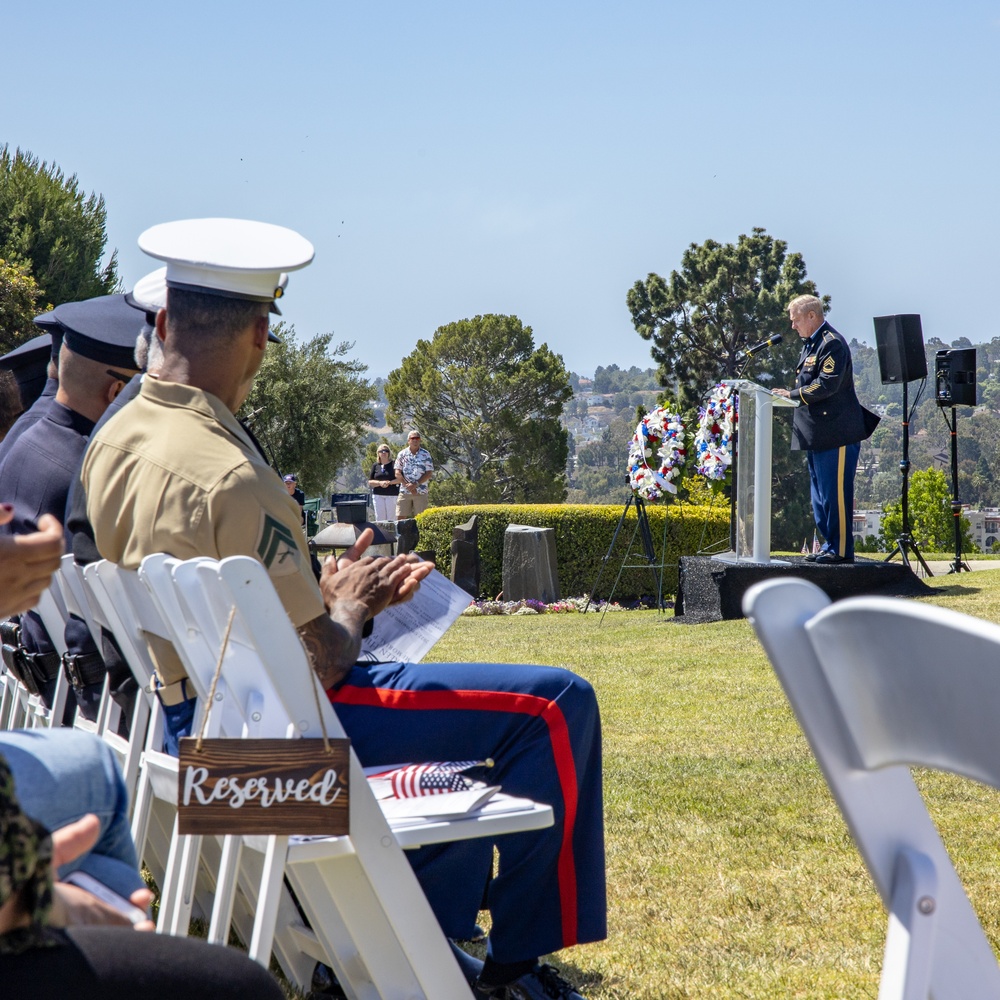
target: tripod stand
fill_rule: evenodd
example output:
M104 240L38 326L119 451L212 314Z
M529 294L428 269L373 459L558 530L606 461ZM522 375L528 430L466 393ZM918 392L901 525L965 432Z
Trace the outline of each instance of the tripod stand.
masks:
M658 609L662 612L664 608L662 589L662 576L657 565L650 526L643 498L631 490L613 534L609 547L602 560L600 569L591 590L591 594L584 608L586 613L592 600L625 521L630 508L634 503L637 516L637 523L614 585L609 596L609 600L613 595L627 562L636 534L640 535L644 555L656 583L657 603Z
M961 517L962 505L959 499L958 473L957 420L956 408L952 405L950 421L943 408L942 413L949 428L950 436L950 447L952 490L951 512L953 516L954 528L955 559L950 565L948 574L971 571L971 567L962 559Z
M912 551L928 576L933 575L911 535L908 508L909 473L910 469L909 452L909 423L911 414L908 408L908 382L904 380L902 384L903 392L903 430L902 445L903 451L900 467L902 478L902 526L894 548L886 557L885 562L892 560L895 555L899 554L906 568L911 569L907 550Z

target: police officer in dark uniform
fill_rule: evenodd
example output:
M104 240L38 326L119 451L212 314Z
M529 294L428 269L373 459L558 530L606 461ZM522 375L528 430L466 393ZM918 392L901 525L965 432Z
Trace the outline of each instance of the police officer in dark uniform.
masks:
M800 402L793 416L792 450L807 450L812 503L816 527L824 542L821 551L806 558L821 564L854 562L854 550L852 526L854 481L861 441L869 437L880 418L861 406L856 396L850 350L844 338L824 320L822 300L813 295L801 295L791 301L788 308L791 324L804 342L798 365L795 389L789 390L777 389L774 393Z
M64 344L60 352L59 386L44 415L21 433L0 463L0 497L14 506L14 517L8 529L16 535L35 531L38 518L48 512L64 523L69 489L96 421L135 372L134 350L136 335L142 323L142 315L125 302L124 296L114 295L58 306L54 313L64 332ZM83 713L94 718L104 676L104 664L84 622L73 618L66 628L67 652L62 662L39 617L31 611L21 618L21 639L24 657L47 704L53 695L60 665L70 680Z
M30 408L43 392L51 380L52 386L49 397L54 397L57 382L53 379L49 380L49 368L55 369L52 360L52 339L50 333L44 332L27 341L0 357L0 368L11 374L17 386L21 413Z
M0 359L0 363L14 371L18 381L25 410L14 424L0 445L0 461L1 463L18 438L23 433L46 414L58 390L58 367L60 350L63 338L63 328L55 316L55 311L51 310L34 318L34 324L47 335L47 344L36 338L27 344L22 345ZM29 366L37 360L43 360L46 352L49 356L46 365L46 379L38 392L38 381L31 371L25 371L26 378L22 383L21 360L25 355L30 359Z

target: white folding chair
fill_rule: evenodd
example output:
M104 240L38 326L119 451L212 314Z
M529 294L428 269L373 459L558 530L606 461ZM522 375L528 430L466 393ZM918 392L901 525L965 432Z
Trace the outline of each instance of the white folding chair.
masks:
M268 837L251 954L263 961L269 949L268 938L282 928L272 909L286 874L327 960L350 996L365 1000L370 997L468 998L469 990L399 844L431 843L538 828L552 824L550 807L511 799L509 811L391 829L370 790L356 757L351 753L351 833L348 837L312 839ZM217 691L213 714L220 708L223 721L235 706L245 734L280 738L321 735L320 714L329 737L344 735L329 700L313 687L312 672L300 642L261 563L249 558L179 563L161 556L145 559L139 575L165 604L160 608L175 628L175 644L186 646L190 675L202 698L209 688L231 608L236 609L222 670L222 695ZM226 928L213 922L217 936Z
M137 721L133 723L131 752L138 751L134 774L130 771L126 778L131 778L132 832L138 856L150 871L162 893L167 883L167 873L174 870L171 864L171 849L175 842L177 760L162 752L164 728L162 708L153 691L154 665L149 653L145 637L132 613L119 579L117 566L102 560L85 566L83 575L96 621L113 634L138 686L137 700L143 702L141 710L147 717L144 725ZM204 900L203 913L211 910L211 900Z
M35 717L43 706L37 696L33 696L17 677L3 666L3 688L0 697L0 719L4 730L31 728ZM47 716L43 716L46 725L48 721Z
M745 595L744 608L762 643L890 914L879 1000L957 1000L969 997L1000 997L1000 968L908 769L913 764L964 775L1000 788L1000 627L964 615L899 599L855 597L832 605L820 589L803 580L788 578L755 585Z
M172 921L170 906L177 897L174 884L180 859L191 845L176 836L177 759L161 751L163 736L162 710L152 690L155 669L146 644L146 631L152 622L154 635L160 627L158 613L144 590L130 597L127 592L134 580L111 563L101 561L85 567L84 577L93 596L140 686L142 697L149 699L151 723L140 757L133 815L132 833L138 856L146 862L157 881L161 892L159 929L164 930Z
M12 726L15 703L18 697L19 682L8 670L5 663L0 662L0 730L9 730Z
M69 685L60 667L56 681L51 708L47 707L40 696L30 694L22 686L13 728L32 728L62 725L69 691ZM68 616L57 573L53 575L50 585L42 594L34 610L40 617L57 653L61 656L66 651L65 638L65 625Z
M132 794L138 769L138 759L145 733L141 732L135 742L118 735L122 716L121 708L111 696L109 680L105 677L96 721L90 722L78 711L73 721L74 727L94 732L113 749L125 775L126 784ZM103 641L100 610L95 599L90 596L83 575L83 567L77 564L72 554L65 554L62 559L57 576L66 611L84 622L97 650L102 651ZM146 702L137 697L134 715L139 714L140 729L148 714L143 711ZM129 733L137 719L131 719Z
M83 566L67 564L65 556L61 573L71 581L64 589L72 589L78 607L87 613L85 619L96 642L102 642L102 630L106 630L114 636L124 659L131 671L138 687L127 741L117 734L117 714L109 706L100 714L98 731L119 755L130 804L130 809L134 810L138 787L142 754L147 748L160 749L163 739L162 716L159 704L151 690L152 663L145 645L125 628L117 609L122 602L111 565L99 563Z
M230 919L244 942L253 942L258 893L263 878L264 854L250 850L238 857L238 871L223 854L224 843L213 837L182 837L176 830L176 811L178 760L160 751L163 739L162 710L154 695L153 718L142 761L133 817L133 835L138 851L157 880L161 894L158 932L185 936L192 913L211 920L210 939L227 943ZM165 616L137 575L104 561L86 567L85 577L99 583L115 635L128 661L147 692L155 671L146 646L148 636L175 641L175 632L164 617L180 622L180 612L172 605ZM323 961L323 952L310 931L305 928L289 892L278 887L271 922L280 928L272 943L260 943L261 962L267 965L272 950L286 976L301 987L308 987L316 961ZM184 642L173 642L190 674ZM210 720L209 736L219 734L221 717ZM220 883L220 872L230 871L232 877ZM223 921L224 913L225 933L214 931ZM204 697L195 720L199 726Z

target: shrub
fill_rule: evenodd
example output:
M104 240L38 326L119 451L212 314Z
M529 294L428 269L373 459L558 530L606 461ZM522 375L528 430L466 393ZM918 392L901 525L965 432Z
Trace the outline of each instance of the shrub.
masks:
M504 532L510 523L554 528L560 592L563 596L577 596L591 592L621 516L622 506L600 505L544 504L540 505L487 505L432 508L419 515L420 550L433 550L440 571L450 574L452 529L477 514L481 575L480 596L495 597L502 589L502 567ZM678 557L692 555L729 535L729 508L674 504L646 505L656 561L663 564L663 596L676 594ZM641 596L655 596L653 577L646 567L635 508L630 508L601 578L597 596L607 598L632 545L627 564L614 591L615 600L633 600Z

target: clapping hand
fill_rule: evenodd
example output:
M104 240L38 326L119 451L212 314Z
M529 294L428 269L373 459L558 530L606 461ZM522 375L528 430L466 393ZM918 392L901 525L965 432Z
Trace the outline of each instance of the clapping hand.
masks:
M63 530L58 520L47 514L38 519L39 531L24 535L0 535L0 563L4 568L0 585L0 619L30 609L36 605L42 593L49 585L53 574L59 567L63 551ZM12 521L14 510L8 503L0 506L0 526Z
M375 536L370 528L366 528L351 548L338 558L328 557L323 566L320 587L327 608L339 601L356 601L365 604L368 617L373 617L386 607L409 600L419 588L420 583L434 568L432 563L423 561L413 553L391 557L373 557L364 555Z

